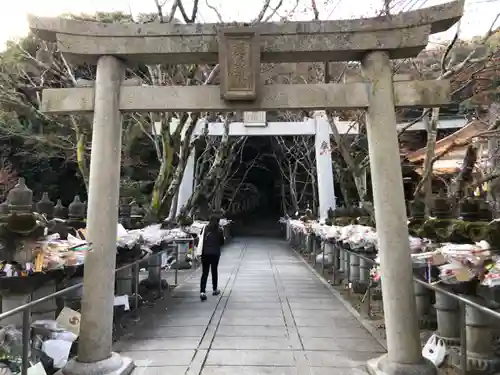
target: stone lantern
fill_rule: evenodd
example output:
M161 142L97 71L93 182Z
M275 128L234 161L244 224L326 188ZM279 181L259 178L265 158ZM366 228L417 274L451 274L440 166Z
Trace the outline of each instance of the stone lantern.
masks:
M132 202L131 206L130 204L131 210L131 218L133 229L141 228L144 224L144 211L136 202Z
M37 212L42 214L46 216L47 218L48 219L52 219L54 215L54 204L50 199L47 192L44 192L41 199L37 204Z
M79 195L75 195L73 202L69 205L68 210L68 214L70 219L77 220L83 220L85 216L85 209L86 211L85 205L80 199Z
M9 191L7 198L8 206L10 212L14 213L31 213L32 209L32 202L33 192L26 185L24 177L20 177L15 187Z
M433 201L432 215L439 219L453 219L455 216L453 212L452 201L445 196L442 192L439 196L435 197Z
M62 219L66 219L68 215L67 208L63 206L62 201L59 199L58 199L53 212L55 218Z
M7 196L7 201L9 213L2 218L3 219L4 229L11 234L15 234L14 237L21 236L32 236L35 238L44 233L43 230L41 232L35 232L36 229L42 229L42 227L38 226L32 207L33 207L33 193L26 185L26 180L21 176L16 186L10 190ZM7 247L11 247L14 254L19 255L17 246L10 244ZM29 261L24 259L18 263Z
M72 203L68 207L68 214L69 218L67 222L69 226L75 229L82 229L86 227L85 218L86 211L86 207L84 203L80 199L79 195L76 195Z
M130 217L132 213L131 211L132 211L131 205L127 202L127 198L122 198L121 200L120 198L119 213L119 217Z
M421 220L425 218L425 202L421 199L417 198L409 202L408 208L409 213L409 217L416 220Z
M119 210L119 220L120 224L122 224L125 229L132 229L132 224L131 219L132 209L130 204L129 203L127 198L122 198L120 199Z

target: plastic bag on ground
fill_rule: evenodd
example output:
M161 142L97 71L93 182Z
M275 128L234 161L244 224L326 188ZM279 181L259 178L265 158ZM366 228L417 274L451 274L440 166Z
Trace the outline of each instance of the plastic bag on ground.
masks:
M445 342L434 334L429 338L429 339L422 350L422 356L430 361L437 367L442 365L446 356L447 351Z

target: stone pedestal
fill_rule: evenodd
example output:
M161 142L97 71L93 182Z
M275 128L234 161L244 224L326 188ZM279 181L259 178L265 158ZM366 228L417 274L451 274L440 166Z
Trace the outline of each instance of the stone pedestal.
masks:
M480 358L485 359L495 357L493 345L494 332L493 327L496 326L495 321L490 317L474 307L466 306L465 311L466 334L467 340L467 353L469 358Z
M354 293L361 294L365 294L370 282L370 272L372 265L371 263L367 261L364 257L357 257L359 264L358 269L359 277L355 280L352 281L352 286ZM352 268L352 261L351 263L351 270Z
M334 270L338 270L340 267L340 251L339 247L336 244L330 243L327 244L331 247L333 259L333 264Z
M161 267L160 269L161 262L161 258L158 256L151 256L148 261L148 276L147 278L149 283L153 285L160 285L161 281Z
M346 252L345 252L340 244L338 244L339 256L339 271L340 273L344 273L345 271L345 266Z
M341 279L341 256L342 252L338 244L332 244L333 248L333 279L332 281L334 285L338 285L340 283Z
M434 307L436 311L437 321L437 329L436 334L445 341L447 345L459 345L460 341L460 314L458 301L441 293L436 292L436 301Z
M7 294L1 296L1 311L2 313L19 307L29 302L31 297L32 300L36 300L56 292L56 284L54 280L45 284L31 294ZM57 306L56 300L55 298L34 306L31 310L31 320L52 320L56 318ZM22 327L22 312L2 320L1 325L7 325L12 324L18 327Z
M115 295L132 295L133 291L133 272L132 268L127 268L116 273L116 284Z
M429 322L429 318L431 306L431 291L424 286L417 282L414 282L414 288L415 298L417 310L417 318L419 319L419 323L422 328L427 326Z
M311 243L312 251L312 258L314 266L316 266L316 263L317 259L316 259L318 252L319 254L318 249L319 249L318 242L316 236L311 234L312 235L309 235Z
M349 265L350 269L349 273L350 279L349 281L352 283L358 282L360 278L360 259L358 255L350 253L350 260Z
M324 275L325 267L330 267L333 263L333 256L332 252L333 250L332 245L327 242L323 241L322 241L318 244L320 252L316 254L316 263L320 263L321 267L321 271Z
M31 317L32 315L32 321L37 320L46 320L44 319L52 320L56 318L57 307L56 298L54 298L47 301L37 305L32 308ZM52 281L43 285L42 287L33 292L32 296L32 300L36 300L47 296L56 292L56 282Z
M27 303L29 299L29 295L14 295L10 294L8 295L3 295L1 298L1 313L6 312L13 309L21 306ZM9 325L11 324L21 328L22 324L22 314L17 314L2 320L2 325Z
M314 253L315 248L314 237L313 235L309 234L303 237L305 237L305 244L306 251L308 255L309 256Z
M363 285L368 285L370 282L370 272L372 267L372 263L363 258L360 258L360 264L359 266L360 270L359 283Z
M61 297L62 301L64 305L59 307L61 308L65 306L75 310L80 310L81 302L83 294L83 286L82 286L68 293ZM83 282L83 278L79 277L72 277L64 282L64 284L59 287L62 289L75 285L79 284Z
M326 242L323 243L324 261L325 265L332 266L333 266L334 260L334 247L332 243L326 241Z
M482 373L487 374L495 373L500 370L500 358L495 352L494 342L495 334L495 328L499 325L497 321L488 315L473 307L465 305L465 324L467 360L467 370L474 374L478 374ZM461 357L460 352L454 352L450 357L450 362L457 367L461 367ZM475 302L482 304L480 298L475 298ZM473 298L468 295L467 298Z
M344 260L343 264L344 276L344 283L349 283L351 279L350 270L350 253L344 252Z

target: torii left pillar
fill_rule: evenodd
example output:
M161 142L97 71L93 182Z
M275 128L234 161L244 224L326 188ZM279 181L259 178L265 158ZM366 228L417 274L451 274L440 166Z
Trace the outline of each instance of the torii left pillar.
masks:
M122 130L122 118L119 108L120 87L124 77L124 66L121 61L112 56L103 56L98 59L95 87L95 99L89 184L88 213L87 217L88 239L92 244L92 250L88 253L85 263L81 323L77 358L69 362L62 371L62 375L128 375L135 369L132 360L112 352L112 339L117 230L121 156Z

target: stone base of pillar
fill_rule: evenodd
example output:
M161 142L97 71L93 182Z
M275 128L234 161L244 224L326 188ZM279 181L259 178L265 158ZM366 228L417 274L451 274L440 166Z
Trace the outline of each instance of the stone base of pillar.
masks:
M416 364L406 364L394 363L388 362L387 353L379 357L372 359L367 362L367 369L370 375L437 375L438 371L436 367L430 361L423 359L422 363Z
M88 363L79 362L76 360L72 360L61 370L54 375L130 375L135 368L135 365L131 358L123 357L116 353L112 353L110 358L98 362Z

